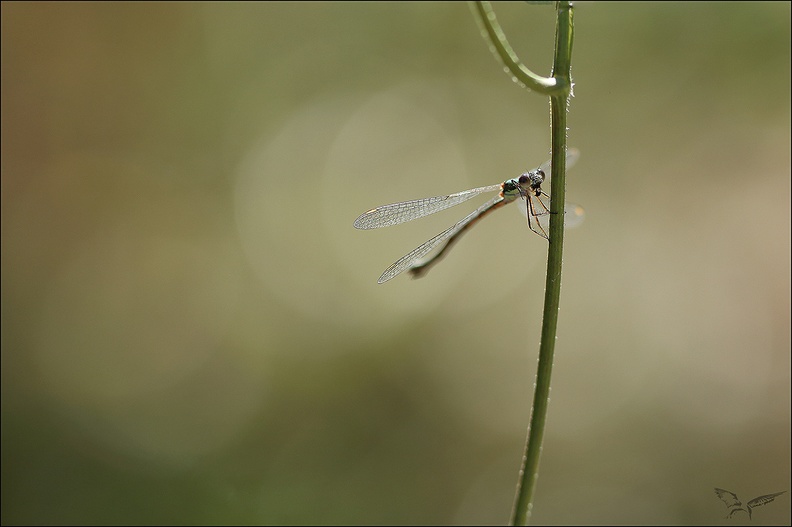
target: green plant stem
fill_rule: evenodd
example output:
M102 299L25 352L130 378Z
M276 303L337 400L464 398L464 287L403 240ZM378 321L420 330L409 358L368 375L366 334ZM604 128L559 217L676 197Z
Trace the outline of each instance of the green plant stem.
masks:
M541 340L532 409L525 451L510 525L527 525L531 515L547 414L559 309L564 230L567 109L572 87L570 73L574 26L572 3L568 2L557 2L556 38L552 78L543 78L533 73L520 63L502 31L488 2L476 2L475 9L480 21L499 56L510 71L530 89L550 96L551 114L552 175L548 256Z
M568 93L568 87L553 76L549 77L543 77L535 73L522 64L506 38L505 34L498 22L490 2L486 1L477 1L472 4L473 11L497 54L513 76L529 89L538 93L548 95L555 95Z

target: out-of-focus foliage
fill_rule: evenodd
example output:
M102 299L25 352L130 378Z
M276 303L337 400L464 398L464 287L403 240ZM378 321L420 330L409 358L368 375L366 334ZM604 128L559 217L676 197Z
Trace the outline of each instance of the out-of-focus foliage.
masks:
M545 161L549 149L548 102L513 85L490 53L465 3L17 3L2 3L2 524L88 523L425 524L505 523L509 516L528 418L539 333L546 243L528 231L515 206L486 219L427 278L375 284L386 265L467 213L457 209L392 229L361 232L351 228L356 215L376 205L498 183ZM703 524L723 521L727 511L712 489L721 486L746 500L790 487L790 4L754 3L584 3L577 7L569 138L583 156L568 178L567 198L586 207L587 222L566 236L564 282L551 405L533 520L538 524L600 523ZM494 5L511 42L532 70L549 74L554 27L552 6ZM789 524L789 493L754 511L754 522Z

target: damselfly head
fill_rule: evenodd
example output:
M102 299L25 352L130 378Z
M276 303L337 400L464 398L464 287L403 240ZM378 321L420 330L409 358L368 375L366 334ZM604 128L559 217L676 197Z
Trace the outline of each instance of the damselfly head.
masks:
M518 179L520 185L524 188L529 188L534 194L541 189L541 186L545 179L545 173L541 168L536 170L522 174Z

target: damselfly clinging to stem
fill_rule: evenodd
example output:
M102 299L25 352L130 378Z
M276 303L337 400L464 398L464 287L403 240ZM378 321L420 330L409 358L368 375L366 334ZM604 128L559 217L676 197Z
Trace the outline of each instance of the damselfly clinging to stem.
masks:
M525 199L525 210L529 228L540 237L548 239L547 228L550 210L542 198L551 198L542 188L542 184L549 181L551 162L547 161L536 169L499 184L471 189L453 194L395 203L378 207L361 214L353 223L357 229L371 229L404 223L432 214L464 202L482 193L499 190L498 195L444 231L419 246L395 262L384 271L378 280L381 285L407 269L413 277L421 277L436 263L465 232L487 214L520 198ZM583 208L570 204L565 204L564 210L566 226L577 225L583 218ZM567 149L566 165L569 169L579 157L579 150ZM417 261L445 242L436 254L422 262Z

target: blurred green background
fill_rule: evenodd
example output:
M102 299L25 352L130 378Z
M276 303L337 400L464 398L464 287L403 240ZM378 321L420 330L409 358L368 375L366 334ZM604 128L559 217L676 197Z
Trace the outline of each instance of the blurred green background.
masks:
M355 216L376 205L499 183L549 158L549 103L511 82L492 55L465 3L2 3L2 523L503 524L509 519L528 420L541 324L546 243L528 231L515 206L486 218L425 279L375 283L385 266L475 208L476 203L393 229L355 231ZM720 486L746 500L790 487L790 3L581 3L577 8L569 139L583 154L568 179L567 198L586 208L586 222L566 235L564 278L552 394L533 523L725 524L726 507L712 492ZM526 65L545 75L552 65L553 7L495 3L500 22ZM790 524L790 493L754 511L754 523Z

